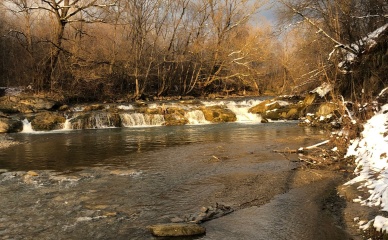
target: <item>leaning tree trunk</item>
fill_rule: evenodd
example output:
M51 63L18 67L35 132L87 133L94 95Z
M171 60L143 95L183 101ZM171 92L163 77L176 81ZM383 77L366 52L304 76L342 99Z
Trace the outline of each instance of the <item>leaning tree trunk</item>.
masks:
M59 59L59 56L62 50L62 43L65 27L67 22L63 21L59 21L58 27L56 33L54 40L52 42L53 47L52 45L53 50L51 51L51 55L50 55L45 64L43 75L43 80L40 89L44 91L51 90L52 90L52 86L53 76L55 70Z

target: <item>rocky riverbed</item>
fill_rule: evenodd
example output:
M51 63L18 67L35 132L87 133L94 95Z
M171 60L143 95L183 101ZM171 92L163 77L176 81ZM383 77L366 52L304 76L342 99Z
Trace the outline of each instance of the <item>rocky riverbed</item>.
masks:
M0 149L7 148L14 145L19 144L19 143L15 141L11 138L6 135L2 134L0 134Z

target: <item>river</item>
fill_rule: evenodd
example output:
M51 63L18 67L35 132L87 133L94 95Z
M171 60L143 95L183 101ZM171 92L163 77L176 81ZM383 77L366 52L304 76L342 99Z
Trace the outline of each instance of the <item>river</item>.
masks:
M328 194L334 187L335 177L319 172L312 173L296 170L296 155L284 156L271 151L275 149L293 149L314 144L322 140L325 136L323 131L306 127L299 127L296 122L274 122L266 124L254 124L232 123L171 126L96 129L92 130L74 130L44 133L21 133L10 135L21 144L2 150L0 154L0 205L0 238L5 239L156 239L145 229L148 225L168 222L173 218L197 213L202 206L214 206L217 202L230 206L236 211L231 214L205 223L207 234L194 239L344 239L345 233L335 220L325 212L321 212L321 202L315 199Z

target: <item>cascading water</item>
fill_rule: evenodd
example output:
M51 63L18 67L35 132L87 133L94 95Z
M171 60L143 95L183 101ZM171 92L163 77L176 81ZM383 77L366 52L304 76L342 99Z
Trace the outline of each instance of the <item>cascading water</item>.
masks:
M120 120L118 114L114 114L103 112L94 112L92 113L77 113L70 119L64 124L64 130L73 129L94 129L107 128L120 127Z
M248 112L249 108L258 104L257 102L253 101L244 101L239 103L233 102L229 102L226 107L235 113L237 118L237 122L242 123L260 123L262 119L261 116L257 114L253 114Z
M247 100L232 100L210 101L197 101L189 103L183 102L167 102L163 103L155 102L144 106L138 107L132 104L116 106L117 111L113 110L106 111L112 107L107 105L105 109L100 111L83 111L84 107L74 107L72 113L66 115L66 120L62 125L62 130L87 129L115 128L124 127L141 127L162 126L166 124L165 114L172 114L176 111L181 114L184 112L184 116L176 116L176 119L186 118L188 125L195 125L210 124L211 122L207 121L201 108L213 106L221 106L232 111L236 116L237 122L247 124L251 123L256 124L261 122L261 116L256 114L249 113L248 110L262 101L261 99L251 99ZM23 121L23 133L37 132L33 130L30 122L25 118Z
M70 119L66 118L66 120L64 124L63 125L63 130L72 130L72 126L71 121L73 119Z
M189 123L189 124L194 125L205 124L209 124L210 122L206 120L204 115L202 111L200 110L194 110L186 113L185 116L188 119Z
M30 133L35 131L32 129L31 122L30 122L26 119L24 119L23 121L22 119L23 127L22 133Z
M163 115L158 114L154 114L132 113L121 113L120 116L122 124L125 127L136 127L157 126L161 126L165 122L164 119Z
M260 123L262 119L260 115L256 114L249 113L248 110L252 107L258 105L263 100L259 99L249 99L251 100L232 101L234 100L220 101L208 101L204 102L205 106L209 106L222 105L236 114L237 121L235 122L242 123Z

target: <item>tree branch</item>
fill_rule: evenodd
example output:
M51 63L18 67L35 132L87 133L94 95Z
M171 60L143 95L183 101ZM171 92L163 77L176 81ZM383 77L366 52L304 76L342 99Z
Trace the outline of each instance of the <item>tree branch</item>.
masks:
M336 44L335 48L342 48L356 55L357 55L360 53L348 45L341 43L331 36L324 30L315 23L308 17L304 15L301 11L299 11L295 8L289 4L283 1L281 1L283 4L289 8L295 13L300 16L307 21L307 22L318 30L317 33L321 33L330 40L334 43Z

